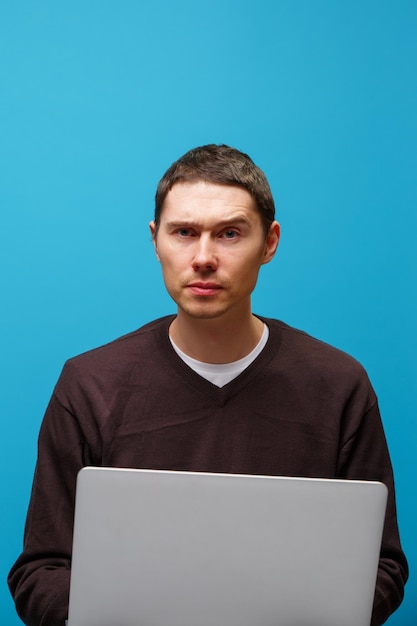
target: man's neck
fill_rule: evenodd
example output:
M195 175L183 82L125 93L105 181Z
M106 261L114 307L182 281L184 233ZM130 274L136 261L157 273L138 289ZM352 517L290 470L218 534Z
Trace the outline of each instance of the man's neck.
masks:
M170 327L170 335L175 344L187 355L202 362L213 363L229 363L242 358L251 352L260 340L263 330L263 322L251 313L244 319L237 321L233 318L197 319L182 315L180 311Z

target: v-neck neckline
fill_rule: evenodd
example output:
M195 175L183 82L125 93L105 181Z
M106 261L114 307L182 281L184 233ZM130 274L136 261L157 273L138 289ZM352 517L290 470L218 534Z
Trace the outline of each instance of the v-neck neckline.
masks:
M190 366L186 364L176 352L169 338L169 327L176 315L172 315L165 318L159 329L157 336L158 347L165 356L167 366L171 367L175 375L179 376L200 393L207 396L219 406L223 406L231 398L235 395L254 378L259 375L270 361L276 354L280 347L281 343L281 333L274 327L268 323L268 319L258 316L260 320L268 326L269 330L269 335L268 340L263 349L250 365L241 372L238 376L222 387L219 387L206 379L193 370Z

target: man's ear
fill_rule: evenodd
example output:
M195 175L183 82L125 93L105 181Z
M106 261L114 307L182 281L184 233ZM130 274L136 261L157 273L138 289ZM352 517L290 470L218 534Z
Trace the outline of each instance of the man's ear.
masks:
M278 247L279 242L280 238L280 226L278 222L274 221L270 226L265 242L264 256L262 263L265 264L270 262L274 256Z
M157 229L156 225L154 221L151 221L149 224L152 240L156 256L158 260L159 262L160 260L159 255L157 249Z

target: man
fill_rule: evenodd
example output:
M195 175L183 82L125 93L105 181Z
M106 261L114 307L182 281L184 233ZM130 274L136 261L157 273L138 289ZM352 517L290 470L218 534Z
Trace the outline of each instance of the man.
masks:
M139 468L380 480L390 488L381 553L372 622L373 626L381 625L401 602L408 567L398 537L392 471L375 395L363 368L349 356L277 320L264 319L251 313L251 297L261 266L273 258L279 242L280 228L274 217L274 202L265 176L245 154L225 146L209 145L190 151L170 167L157 187L155 217L149 226L167 290L177 305L177 314L159 319L116 341L68 361L55 388L41 428L37 466L27 520L24 549L10 573L9 583L19 613L28 626L61 626L67 616L76 472L86 464Z

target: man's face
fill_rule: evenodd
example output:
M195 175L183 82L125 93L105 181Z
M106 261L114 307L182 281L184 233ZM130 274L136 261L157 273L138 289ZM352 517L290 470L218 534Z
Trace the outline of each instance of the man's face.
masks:
M250 312L250 297L256 283L260 266L272 259L279 241L279 225L274 221L266 237L259 212L252 197L244 188L206 183L202 181L194 183L176 183L168 193L164 202L158 232L153 221L150 226L156 253L161 263L166 288L178 307L178 314L200 319L210 319L231 314L236 321Z

